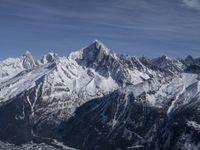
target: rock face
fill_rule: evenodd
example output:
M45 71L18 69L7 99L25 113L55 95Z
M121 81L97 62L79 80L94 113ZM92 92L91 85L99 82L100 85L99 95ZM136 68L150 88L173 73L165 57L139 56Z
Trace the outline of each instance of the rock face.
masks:
M198 82L196 82L189 86L177 99L169 98L167 103L161 107L152 106L147 103L148 98L147 93L158 93L155 91L145 91L137 96L137 94L133 92L134 87L128 87L125 89L116 91L111 94L99 99L96 99L85 104L76 110L75 116L62 124L60 131L66 144L82 149L106 149L104 148L113 149L155 149L199 149L199 123L198 125L199 117L199 90L197 91L199 87Z
M87 47L72 53L68 56L64 57L60 57L56 54L52 53L47 54L40 60L34 60L29 51L19 58L10 58L0 63L0 141L7 142L18 145L23 145L32 141L36 143L44 143L58 149L65 149L66 145L80 149L90 150L99 149L177 149L199 149L200 145L200 137L199 133L200 129L199 106L200 98L199 59L195 59L189 56L184 60L178 59L174 59L164 56L152 60L145 57L133 57L116 54L99 41L95 41Z

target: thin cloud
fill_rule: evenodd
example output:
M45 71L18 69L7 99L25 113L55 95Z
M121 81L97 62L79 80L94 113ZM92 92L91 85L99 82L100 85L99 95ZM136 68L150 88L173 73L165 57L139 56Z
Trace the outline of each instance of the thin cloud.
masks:
M193 8L194 10L199 9L199 0L163 0L159 1L155 0L86 0L60 0L59 2L55 0L28 0L30 1L19 0L15 1L11 0L0 0L0 15L1 19L0 26L0 31L4 36L0 37L0 42L9 43L11 39L16 42L16 46L11 47L11 44L4 45L4 49L19 47L17 43L22 43L21 48L28 47L35 47L38 49L46 49L55 45L59 45L60 49L65 49L67 44L64 42L68 41L76 43L78 39L82 43L83 39L87 41L95 39L99 39L111 44L111 49L113 44L115 48L132 50L132 47L140 49L140 45L145 49L151 48L160 51L165 48L175 50L181 52L185 49L197 49L200 45L199 37L200 35L199 29L200 23L199 17L200 13L199 11L189 11L183 7ZM24 46L24 42L29 43L29 46ZM182 47L183 43L187 44ZM39 43L36 46L35 42ZM119 43L117 48L116 43ZM72 43L70 46L73 47Z
M200 0L183 0L183 2L185 5L186 6L190 8L191 8L195 9L200 10Z

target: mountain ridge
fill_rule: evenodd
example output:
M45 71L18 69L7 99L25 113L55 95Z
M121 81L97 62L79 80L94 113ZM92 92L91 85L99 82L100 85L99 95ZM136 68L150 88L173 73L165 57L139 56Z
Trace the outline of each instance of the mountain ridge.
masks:
M187 143L187 137L184 141L180 135L176 137L171 136L171 134L178 134L174 131L170 132L173 123L177 121L179 127L187 127L189 131L194 132L200 123L198 116L188 117L183 110L197 114L199 113L198 106L190 107L199 104L199 100L200 90L198 66L200 67L199 58L195 59L188 56L186 59L176 59L163 56L154 59L150 59L146 57L136 57L117 54L98 41L95 41L79 51L73 52L67 56L61 57L54 53L49 53L43 56L42 60L35 60L31 54L27 52L19 58L10 58L0 62L0 120L2 123L0 126L0 140L4 142L10 142L19 145L32 141L36 142L39 141L55 146L54 139L63 142L67 145L80 149L105 149L106 147L112 149L125 149L139 146L139 149L175 149L180 148L179 144L189 144L198 149L198 145L194 143ZM183 135L188 134L198 140L198 133L194 136L187 132L181 129L180 131ZM176 120L177 113L184 116L181 121ZM165 143L165 133L168 134L169 142ZM17 131L18 128L23 128L23 130ZM98 134L103 132L103 136ZM84 139L86 135L89 139ZM156 137L160 135L161 139ZM164 133L160 132L164 129ZM188 145L182 148L187 148ZM185 124L181 123L182 120Z

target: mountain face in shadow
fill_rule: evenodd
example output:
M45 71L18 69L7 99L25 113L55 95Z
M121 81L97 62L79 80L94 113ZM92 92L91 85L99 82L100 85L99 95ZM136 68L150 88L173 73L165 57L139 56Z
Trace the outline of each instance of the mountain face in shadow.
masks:
M134 57L117 54L98 41L95 41L79 51L73 52L67 56L61 57L53 53L46 54L41 60L35 60L32 55L28 52L18 58L9 58L0 62L0 137L1 145L8 148L13 147L17 148L22 147L28 147L35 145L59 149L74 149L67 146L85 150L104 149L114 150L121 149L182 149L200 149L200 139L199 134L200 128L199 111L200 93L199 70L199 58L195 59L189 56L185 59L178 59L162 56L158 58L152 59L145 57Z

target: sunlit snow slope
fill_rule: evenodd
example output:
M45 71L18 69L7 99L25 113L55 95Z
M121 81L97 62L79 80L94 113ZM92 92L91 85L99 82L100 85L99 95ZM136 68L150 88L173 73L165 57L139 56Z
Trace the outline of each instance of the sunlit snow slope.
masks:
M88 46L66 56L61 57L53 53L46 54L41 60L35 60L32 55L28 52L18 58L9 58L0 62L0 141L16 144L25 144L31 141L38 143L45 143L59 149L63 146L68 145L80 149L132 149L136 148L141 149L187 149L191 147L198 150L200 143L199 127L200 121L199 115L200 91L200 58L195 59L189 56L185 59L179 59L162 56L158 58L152 59L145 57L133 57L115 53L100 42L96 40ZM65 143L62 146L58 143Z

